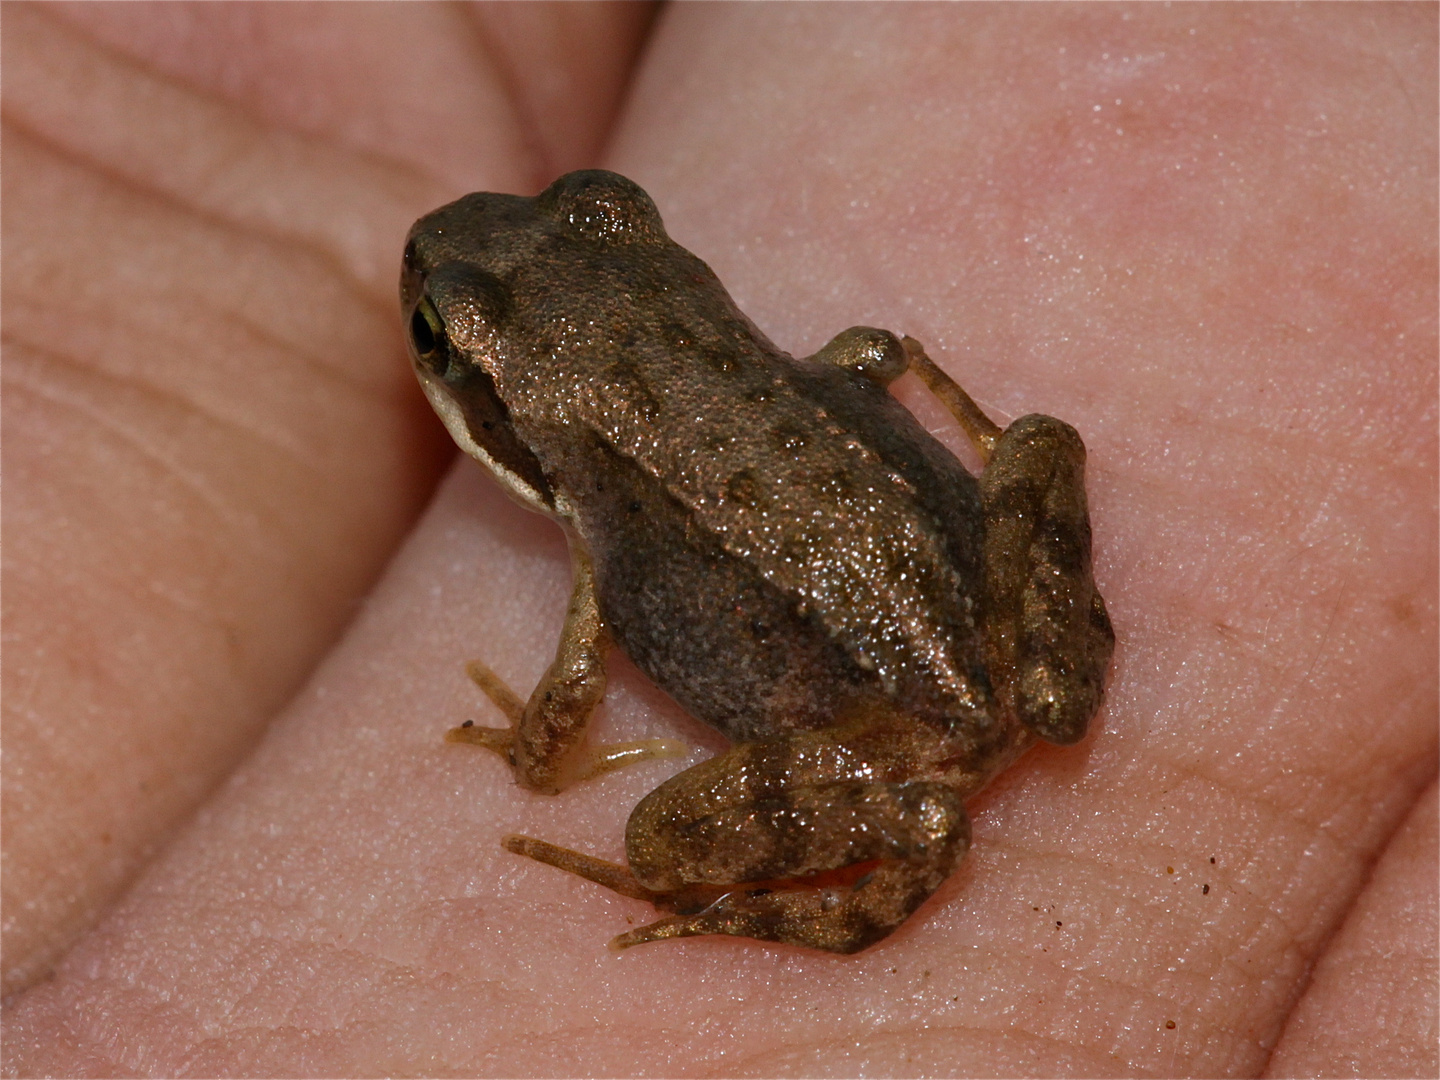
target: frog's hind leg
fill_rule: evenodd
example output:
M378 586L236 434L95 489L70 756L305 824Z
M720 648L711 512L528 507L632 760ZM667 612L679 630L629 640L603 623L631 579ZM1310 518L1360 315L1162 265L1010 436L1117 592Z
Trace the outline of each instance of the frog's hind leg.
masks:
M830 825L811 834L809 847L823 848L835 839L837 831L851 833L839 845L842 860L868 850L871 858L856 861L874 864L847 880L797 880L782 862L768 864L779 878L771 880L759 869L732 871L760 875L732 885L696 883L659 891L643 885L629 868L525 836L508 836L502 843L508 849L677 914L617 936L610 944L618 949L665 939L716 934L774 941L845 954L857 952L882 939L903 923L947 878L969 848L969 825L955 792L944 785L929 783L898 785L853 783L796 790L787 801L796 812L806 803L824 806L814 825L831 818ZM795 853L820 866L836 861L834 851L816 851ZM837 802L869 802L868 811L837 815ZM916 818L928 821L929 835L918 837L928 826L916 826ZM872 833L857 847L855 832Z
M820 733L812 732L775 742L743 745L672 778L640 803L627 826L627 852L634 879L677 915L617 937L618 948L675 937L722 934L788 943L839 953L853 953L885 937L907 919L951 873L969 848L970 830L959 793L945 784L926 781L891 783L861 778L868 768L832 764L844 759ZM829 872L864 867L849 880Z
M1002 431L954 380L929 359L918 341L907 336L901 341L909 367L956 418L986 464L980 479L986 526L987 635L991 644L991 673L1001 697L1025 726L1045 740L1068 745L1081 739L1098 707L1115 636L1091 574L1090 528L1084 484L1085 449L1077 431L1061 420L1038 414L1023 416Z
M985 518L986 622L998 692L1025 726L1047 741L1068 745L1081 739L1098 707L1114 642L1112 626L1091 572L1091 535L1084 485L1085 449L1075 429L1057 419L1037 414L1019 418L1006 429L980 479Z
M731 887L697 911L670 900L662 904L680 913L618 936L613 943L618 948L678 937L715 934L747 937L848 954L867 948L895 931L948 878L969 848L970 828L957 793L940 783L850 784L793 791L793 803L825 802L824 816L837 813L833 802L868 804L819 831L812 841L817 848L841 833L844 858L874 865L852 881L796 880L788 870L777 879L761 877Z

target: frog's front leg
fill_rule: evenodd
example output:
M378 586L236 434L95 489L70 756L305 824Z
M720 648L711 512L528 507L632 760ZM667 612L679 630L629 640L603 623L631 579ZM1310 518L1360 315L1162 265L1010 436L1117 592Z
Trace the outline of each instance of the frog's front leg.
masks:
M516 694L485 665L474 661L466 668L472 679L512 723L509 728L497 729L468 725L455 728L446 735L449 741L482 746L507 758L521 786L552 795L573 783L644 759L684 755L688 748L672 740L644 740L585 749L582 745L589 717L604 695L606 684L606 656L610 645L596 597L592 562L577 539L570 544L574 584L555 658L527 702L522 703Z
M947 878L969 848L969 825L959 793L946 785L927 781L896 783L868 779L873 764L846 752L826 732L809 732L770 742L742 745L678 775L647 796L630 816L626 840L629 869L523 837L508 838L505 846L677 913L614 939L617 947L686 936L720 934L780 942L840 953L853 953L882 939L906 920ZM849 867L863 867L854 880L808 881L803 879Z

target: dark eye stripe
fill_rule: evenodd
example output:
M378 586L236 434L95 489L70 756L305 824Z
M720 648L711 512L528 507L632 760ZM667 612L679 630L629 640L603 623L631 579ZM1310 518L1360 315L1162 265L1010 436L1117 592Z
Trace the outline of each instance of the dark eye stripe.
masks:
M547 506L554 507L553 491L537 457L521 440L514 431L508 408L497 394L492 377L480 367L472 367L465 375L462 383L455 388L454 399L461 406L471 438L495 461L517 476L535 491Z
M412 314L410 325L410 337L417 358L438 376L445 377L450 367L450 349L443 322L427 298L422 297Z

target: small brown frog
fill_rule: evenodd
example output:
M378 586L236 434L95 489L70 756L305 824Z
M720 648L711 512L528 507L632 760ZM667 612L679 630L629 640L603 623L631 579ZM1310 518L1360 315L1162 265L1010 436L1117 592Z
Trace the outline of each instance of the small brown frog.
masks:
M608 171L564 175L535 198L473 193L417 221L405 250L400 296L414 367L427 395L460 447L485 465L516 500L561 522L570 544L575 583L555 661L526 703L478 663L471 674L510 720L509 728L457 727L449 737L503 754L521 785L545 793L626 762L671 751L654 743L587 747L585 723L604 693L607 650L614 644L686 709L730 738L733 748L669 779L635 807L626 829L627 868L524 837L506 837L505 846L674 913L615 939L616 947L690 935L729 934L851 954L893 932L951 873L970 845L964 802L1039 738L1064 745L1081 739L1098 706L1114 635L1092 577L1082 441L1069 425L1044 415L1024 416L1002 431L911 339L860 326L842 332L811 358L795 359L775 347L738 309L708 266L668 238L654 203L635 183ZM978 481L886 391L887 384L910 369L952 410L986 462Z

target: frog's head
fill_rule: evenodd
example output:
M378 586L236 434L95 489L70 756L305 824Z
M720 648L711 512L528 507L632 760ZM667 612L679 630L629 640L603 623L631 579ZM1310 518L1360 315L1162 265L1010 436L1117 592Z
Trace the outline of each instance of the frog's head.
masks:
M585 321L592 301L585 299L587 270L598 259L610 265L647 263L639 250L683 252L668 239L653 200L637 185L616 173L589 169L564 175L534 198L484 192L468 195L421 218L409 231L399 289L411 361L431 403L461 447L485 464L518 498L538 509L554 511L554 496L535 454L516 433L511 414L531 403L537 367L546 364L547 340L561 328Z
M604 170L580 170L563 175L534 198L486 192L473 193L440 208L417 221L408 235L401 281L402 304L408 313L424 291L427 276L444 267L459 265L484 271L515 286L526 284L512 280L518 271L550 261L567 251L610 250L636 245L672 246L653 200L637 184L618 174Z

